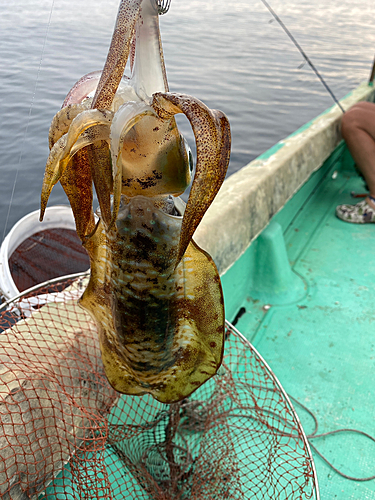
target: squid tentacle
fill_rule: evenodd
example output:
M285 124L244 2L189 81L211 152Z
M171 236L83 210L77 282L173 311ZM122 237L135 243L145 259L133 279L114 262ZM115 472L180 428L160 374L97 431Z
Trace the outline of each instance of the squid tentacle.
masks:
M92 104L92 108L109 109L111 105L124 72L129 55L131 42L134 36L135 28L140 12L142 0L121 0L119 8L114 31L108 55Z
M80 78L74 85L65 98L63 103L62 108L72 104L81 103L84 99L87 103L87 97L91 94L96 90L97 86L102 74L102 71L95 71L87 74ZM92 96L89 102L91 107L92 100Z
M94 165L94 168L91 168L91 174L100 208L100 217L107 228L110 225L112 216L111 211L111 193L113 193L113 183L111 159L107 140L100 142L96 142L87 148L88 156L90 165ZM105 132L109 134L107 127Z
M48 158L43 181L41 196L40 221L42 221L44 216L48 201L53 187L60 179L67 165L61 164L60 161L62 154L66 147L67 141L67 133L54 144L51 150Z
M61 161L63 161L67 156L71 154L70 151L72 150L80 135L88 129L94 126L103 125L110 126L114 115L114 113L108 110L90 109L82 112L77 116L72 121L67 134L67 141L65 149L62 153Z
M168 92L169 90L164 61L163 49L160 36L159 23L159 17L155 0L143 0L138 24L137 22L134 61L132 72L131 81L137 94L145 101L149 101L151 95L157 92Z

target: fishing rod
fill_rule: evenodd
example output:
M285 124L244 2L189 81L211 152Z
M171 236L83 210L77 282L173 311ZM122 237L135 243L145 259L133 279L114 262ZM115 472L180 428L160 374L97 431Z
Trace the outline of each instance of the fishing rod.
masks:
M372 84L375 77L375 57L374 60L371 73L369 80L369 84Z
M340 103L320 73L299 44L292 34L266 0L261 0L262 2L282 28L297 48L312 69L320 80L323 85L331 96L336 104L337 104L343 113L345 113L345 111ZM374 73L375 71L375 64L374 66Z

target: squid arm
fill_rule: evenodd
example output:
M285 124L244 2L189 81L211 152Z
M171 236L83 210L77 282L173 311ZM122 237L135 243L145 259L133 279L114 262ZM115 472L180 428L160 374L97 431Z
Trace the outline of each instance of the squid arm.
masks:
M161 118L167 118L180 112L186 115L192 127L196 141L197 153L196 171L189 197L182 224L181 235L178 252L177 263L181 259L196 229L204 214L212 202L224 181L228 166L230 153L230 145L231 139L229 121L221 111L211 110L204 104L196 98L186 95L167 93L156 93L153 97L152 107Z
M90 158L88 154L88 148L79 150L69 163L65 171L62 175L60 181L63 188L68 198L74 215L76 226L76 231L81 241L85 241L86 237L94 231L95 227L94 215L92 206L93 201L92 177L91 173Z
M79 114L86 110L90 109L91 101L86 101L81 103L70 104L62 108L54 117L51 123L49 131L49 145L50 151L53 146L61 137L67 133L72 122Z
M52 147L47 163L43 182L41 198L41 209L40 220L43 220L43 218L49 197L53 187L60 179L72 158L79 150L91 143L90 137L83 137L79 142L78 137L89 128L99 125L109 125L112 119L113 113L106 110L88 110L82 112L75 117L70 125L68 133L64 134Z

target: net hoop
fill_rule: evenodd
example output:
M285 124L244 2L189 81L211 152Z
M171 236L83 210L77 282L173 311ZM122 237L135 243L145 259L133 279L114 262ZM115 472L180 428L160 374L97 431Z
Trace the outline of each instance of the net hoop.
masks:
M286 401L290 408L294 418L298 426L300 432L303 437L304 443L308 452L309 459L311 460L311 465L313 470L313 474L315 486L315 499L320 500L319 486L317 473L314 460L308 440L297 413L287 393L274 373L268 364L259 352L246 338L236 327L226 320L226 324L227 328L231 330L233 334L240 338L243 343L251 350L268 372L272 378L275 384L279 389Z

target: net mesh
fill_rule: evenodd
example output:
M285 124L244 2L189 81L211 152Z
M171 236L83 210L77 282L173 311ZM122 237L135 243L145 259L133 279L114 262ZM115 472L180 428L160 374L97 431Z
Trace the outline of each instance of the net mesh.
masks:
M83 290L87 276L72 280L61 280L44 286L5 305L0 313L0 420L0 498L5 499L166 499L304 499L317 498L316 480L312 458L303 431L288 399L270 370L255 350L240 334L228 328L223 363L217 374L188 398L176 404L165 405L148 396L138 397L119 395L110 387L104 375L95 325L76 302Z

